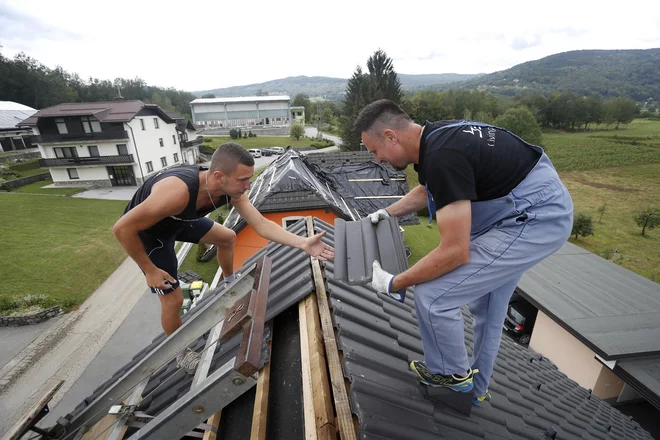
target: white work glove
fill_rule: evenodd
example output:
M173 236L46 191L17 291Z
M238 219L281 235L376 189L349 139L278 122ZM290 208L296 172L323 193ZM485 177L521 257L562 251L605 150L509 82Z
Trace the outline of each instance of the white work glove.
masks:
M377 224L379 221L390 217L390 214L384 209L380 209L375 212L368 215L370 219L372 224Z
M371 285L377 292L386 294L395 300L401 302L403 301L403 295L399 292L391 292L391 287L394 277L395 276L382 269L378 261L374 259L373 265L373 269Z

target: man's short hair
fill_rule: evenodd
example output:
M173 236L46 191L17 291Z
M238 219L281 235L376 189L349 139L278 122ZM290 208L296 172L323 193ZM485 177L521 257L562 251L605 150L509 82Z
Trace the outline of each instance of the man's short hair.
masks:
M213 153L209 170L212 173L218 170L220 170L230 175L236 168L239 163L248 166L254 166L254 160L250 153L237 143L229 142L219 146L214 153Z
M397 104L390 100L382 99L374 102L364 107L358 116L353 126L353 131L359 138L363 132L367 132L373 128L382 129L380 128L402 129L409 124L412 120Z

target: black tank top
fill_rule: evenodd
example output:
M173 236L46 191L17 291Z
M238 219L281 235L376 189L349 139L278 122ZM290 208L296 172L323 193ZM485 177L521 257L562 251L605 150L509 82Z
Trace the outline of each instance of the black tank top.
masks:
M160 236L175 233L188 223L196 220L205 216L210 212L214 210L213 206L198 212L196 207L199 188L199 172L208 168L192 165L194 166L182 166L165 169L148 178L143 185L139 187L125 209L124 214L132 209L147 199L151 193L152 189L155 184L163 179L174 176L180 179L187 185L189 193L189 200L187 205L182 212L164 219L143 231ZM212 200L217 208L228 203L229 196L223 195L217 200Z

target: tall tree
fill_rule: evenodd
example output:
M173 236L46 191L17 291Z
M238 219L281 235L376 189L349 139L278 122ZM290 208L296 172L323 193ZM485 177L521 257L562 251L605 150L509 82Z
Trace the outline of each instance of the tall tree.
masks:
M340 119L340 133L343 143L343 148L349 150L360 150L360 139L358 134L352 132L353 125L360 111L368 104L379 99L389 99L400 105L403 96L401 85L391 60L383 50L377 50L367 61L367 73L363 72L359 65L346 85L344 112Z

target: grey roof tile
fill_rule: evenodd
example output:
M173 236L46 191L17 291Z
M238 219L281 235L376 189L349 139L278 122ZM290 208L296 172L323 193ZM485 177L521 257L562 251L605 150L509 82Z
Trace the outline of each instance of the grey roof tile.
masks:
M652 439L649 434L605 402L597 398L560 372L550 360L503 337L490 387L492 399L473 410L471 416L467 417L426 398L423 386L418 385L408 369L408 360L421 357L421 344L414 314L414 292L409 288L405 303L401 304L362 285L350 285L337 279L336 270L342 263L335 252L335 263L324 263L337 332L337 341L344 354L343 361L346 375L351 382L350 397L353 411L360 421L360 438L369 439L453 438L457 439L478 438L543 438L541 433L555 431L558 438ZM315 219L315 229L334 232L334 247L347 239L325 222ZM470 353L473 342L472 318L464 308L466 346ZM393 233L389 239L394 241L398 235ZM610 427L621 426L616 430Z

